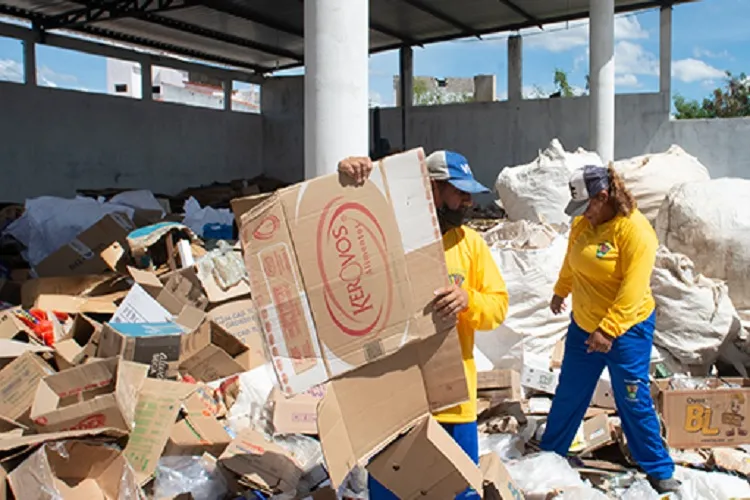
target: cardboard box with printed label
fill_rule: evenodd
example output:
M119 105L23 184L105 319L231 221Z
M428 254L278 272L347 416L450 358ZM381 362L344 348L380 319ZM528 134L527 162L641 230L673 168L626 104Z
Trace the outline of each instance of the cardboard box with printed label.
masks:
M202 325L195 331L183 337L182 342L179 370L183 373L189 374L198 381L210 382L247 371L250 365L251 355L249 348L238 339L227 332L223 328L211 321L204 321Z
M39 432L50 432L107 427L128 431L132 430L137 399L148 370L148 366L113 358L93 362L45 377L39 383L35 393L30 416Z
M209 310L206 316L211 320L223 328L238 339L249 348L251 357L248 369L252 369L267 363L270 359L267 353L264 339L254 302L248 298L223 304Z
M483 489L483 478L479 468L433 417L427 417L420 422L407 434L391 444L371 461L367 468L370 474L399 498L406 500L421 498L453 498L470 487L480 493Z
M27 459L9 475L9 483L16 498L26 500L46 500L52 498L59 500L103 500L127 498L138 499L143 498L133 472L120 451L113 447L99 443L80 441L64 441L59 443L44 445Z
M267 440L258 432L249 428L242 431L230 444L219 458L219 464L224 468L239 477L239 482L244 486L257 489L265 493L275 493L294 492L303 474L302 469L287 450Z
M490 453L480 457L480 467L484 481L484 493L483 498L486 500L523 500L524 496L521 490L515 483L508 471L498 456L494 453Z
M448 284L443 245L422 153L421 148L380 160L365 185L356 186L346 177L335 175L324 176L279 191L243 215L240 232L254 300L258 309L269 351L283 391L289 395L298 393L398 351L409 343L426 339L455 328L433 316L434 291Z
M271 398L273 405L273 425L275 434L300 434L317 435L318 431L317 418L317 405L325 395L326 390L325 386L319 386L287 399L276 387L272 393Z
M125 214L113 213L105 216L95 224L81 233L69 243L46 258L34 268L37 276L42 277L85 275L97 274L117 269L123 257L127 255L127 236L135 228L132 222Z
M671 389L670 380L658 380L653 383L657 397L656 403L666 428L668 444L673 448L684 449L727 447L750 444L750 379L729 378L725 379L704 379L708 389Z
M40 381L44 378L54 373L51 367L35 354L27 352L11 362L0 371L0 416L26 425L31 423L28 417L34 400L34 396Z
M97 352L97 356L101 358L107 358L120 355L124 360L133 361L147 365L149 369L148 373L151 378L171 379L177 377L177 369L182 351L181 347L186 330L181 326L172 322L159 323L104 323L101 333Z

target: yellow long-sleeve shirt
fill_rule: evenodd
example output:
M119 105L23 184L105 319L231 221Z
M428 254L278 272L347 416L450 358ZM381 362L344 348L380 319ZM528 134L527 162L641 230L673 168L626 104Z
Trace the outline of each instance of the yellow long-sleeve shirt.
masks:
M654 310L655 305L650 286L650 280L655 261L658 240L652 226L639 210L634 210L629 217L619 216L604 224L594 227L583 217L575 218L571 230L567 253L553 293L564 298L572 292L572 311L574 320L583 330L592 333L598 328L612 337L621 336L633 326L647 319Z
M470 228L463 226L447 232L443 237L443 241L447 266L452 283L460 286L467 292L469 299L468 309L458 315L457 328L460 341L465 372L471 401L437 413L434 418L443 423L467 423L477 420L477 372L473 354L475 330L494 330L504 321L508 307L508 295L505 283L487 245L481 236Z

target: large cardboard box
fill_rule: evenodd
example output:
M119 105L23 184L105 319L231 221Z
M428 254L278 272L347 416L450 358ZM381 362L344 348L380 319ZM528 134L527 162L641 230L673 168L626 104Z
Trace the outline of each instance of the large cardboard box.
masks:
M226 303L211 309L207 312L207 317L237 338L250 349L251 355L249 369L253 369L270 361L265 345L265 341L254 302L250 298Z
M105 323L102 329L97 352L97 356L101 358L120 356L125 360L132 361L148 365L149 369L148 373L151 378L169 379L177 377L177 371L185 329L181 326L172 322L163 323Z
M279 191L243 215L240 232L254 300L259 312L269 350L282 390L287 394L295 394L396 352L411 342L427 339L455 328L433 316L434 291L449 284L443 246L422 151L418 149L387 158L376 164L369 180L362 186L354 186L348 178L331 175L318 178Z
M68 333L61 339L55 341L55 357L58 367L61 371L84 363L90 358L96 356L102 328L101 324L89 317L83 314L78 314L75 319Z
M272 392L271 399L273 403L273 425L275 434L300 434L317 435L318 431L317 416L317 406L325 395L326 386L319 386L287 399L276 387Z
M113 358L93 362L45 377L40 382L35 393L30 415L39 432L50 432L107 427L129 431L133 429L137 399L148 370L148 366Z
M118 213L114 213L105 216L95 224L81 233L69 243L50 255L35 267L36 274L40 277L86 275L97 274L116 269L126 252L127 244L127 235L135 228L131 220L125 215Z
M225 450L232 440L224 427L215 417L211 416L188 415L183 419L175 423L171 431L164 455L169 456L199 456L206 452L218 458Z
M668 444L673 448L684 449L727 447L750 444L750 379L731 378L727 379L705 379L706 384L711 388L693 390L671 389L670 380L658 380L653 383L657 395L656 402L666 427ZM728 383L736 387L724 387Z
M26 500L48 500L52 498L59 500L104 500L128 498L135 500L144 498L133 473L122 454L115 448L100 443L81 441L65 441L51 445L45 445L34 453L9 475L9 482L16 498Z
M483 491L483 478L479 468L434 418L428 417L423 420L407 434L390 445L371 462L367 468L370 474L399 498L406 500L421 498L451 499L471 486L477 492Z

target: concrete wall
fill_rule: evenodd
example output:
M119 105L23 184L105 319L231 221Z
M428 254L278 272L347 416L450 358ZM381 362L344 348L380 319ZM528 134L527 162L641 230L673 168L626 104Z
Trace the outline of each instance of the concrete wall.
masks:
M261 110L263 118L263 164L265 174L283 181L293 183L304 179L304 76L299 76L271 78L264 82L261 93Z
M145 188L168 194L175 193L186 187L257 176L262 173L263 123L260 115L204 109L175 104L142 101L126 98L5 83L0 83L0 164L3 168L0 183L0 201L19 201L42 194L68 196L81 188Z

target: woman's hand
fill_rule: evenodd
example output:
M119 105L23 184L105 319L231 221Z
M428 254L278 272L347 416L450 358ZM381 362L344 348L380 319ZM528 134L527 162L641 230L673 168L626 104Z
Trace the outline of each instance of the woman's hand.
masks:
M373 167L372 162L369 157L349 157L340 161L338 165L338 171L350 177L358 184L363 184L368 179Z
M597 352L602 353L608 353L611 349L614 338L606 334L601 329L596 329L585 342L588 347L587 353Z
M453 285L438 290L434 293L437 296L435 304L435 310L445 319L454 318L460 313L467 309L469 304L469 300L468 293L457 285Z
M554 315L558 315L566 310L566 305L564 301L564 298L557 295L553 295L550 304L550 308Z

